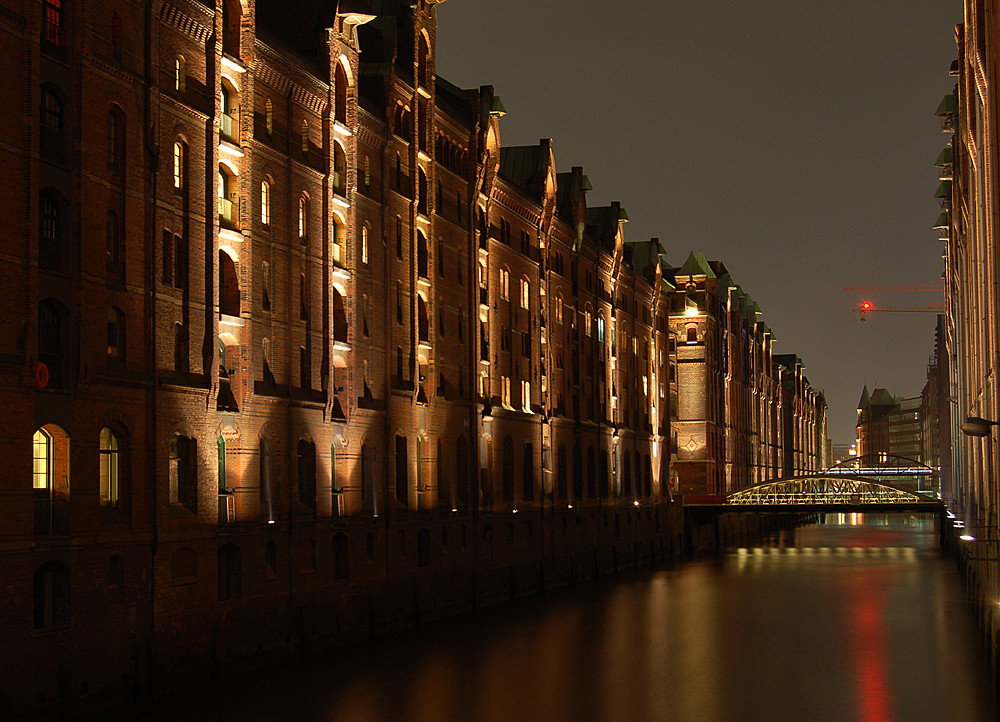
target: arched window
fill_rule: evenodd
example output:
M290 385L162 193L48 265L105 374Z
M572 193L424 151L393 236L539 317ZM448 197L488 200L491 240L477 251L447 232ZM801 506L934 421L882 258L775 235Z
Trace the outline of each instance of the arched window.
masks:
M332 304L334 328L333 329L335 341L346 343L348 342L348 326L344 301L340 292L336 287L332 287Z
M346 246L347 236L345 224L336 216L334 216L333 225L333 241L332 252L334 264L341 265L346 262Z
M125 320L124 313L118 307L111 307L108 312L107 321L107 354L109 358L125 359Z
M346 196L347 184L347 176L346 155L344 149L338 142L333 142L334 158L334 166L332 178L334 191L337 195Z
M266 226L270 224L270 215L271 203L270 184L266 179L261 184L261 191L260 195L261 205L261 223Z
M418 334L419 340L425 342L429 341L429 323L427 305L422 296L417 295L418 305Z
M309 128L307 120L303 118L301 125L301 148L303 155L308 155L310 147Z
M307 222L308 210L307 202L305 198L300 197L298 201L298 233L300 240L304 244L307 238L308 224Z
M40 215L38 260L40 268L56 271L60 270L62 257L62 236L61 207L54 195L46 191L42 191L39 198L40 206L39 211Z
M193 505L196 500L194 490L198 486L194 472L196 467L194 461L196 450L196 440L175 433L170 441L168 474L169 500L171 504Z
M218 172L218 196L220 225L233 229L238 228L239 218L239 210L236 178L228 168L220 164Z
M41 94L40 125L40 149L42 157L57 162L62 162L64 155L64 117L63 104L54 91L47 87L43 87Z
M123 112L116 108L108 112L108 167L115 173L119 173L124 170L125 117Z
M119 503L119 439L109 427L105 427L100 431L99 442L100 472L100 505L106 507L117 507Z
M222 139L235 144L239 143L239 116L238 95L235 89L224 78L220 90L220 121L219 132Z
M563 322L563 300L561 296L557 296L555 304L555 319L557 323L562 324Z
M173 186L175 190L182 190L185 185L185 159L184 146L180 141L173 143ZM223 197L220 190L220 198Z
M61 535L69 534L70 474L69 462L70 456L70 438L61 428L53 424L48 424L35 431L32 438L33 456L33 485L35 534L40 535L56 534Z
M360 259L362 264L366 264L369 262L368 249L368 240L369 230L366 225L361 228Z
M108 211L106 215L106 267L110 270L118 270L120 259L120 240L121 230L117 214L113 211Z
M530 309L530 282L526 279L521 279L520 283L521 293L521 307L524 309Z
M337 62L335 72L335 121L347 126L347 96L348 86L347 77L341 62Z
M184 94L186 90L186 59L182 56L177 56L175 59L175 91L181 94Z
M428 250L426 238L422 231L418 231L417 236L418 248L417 246L418 270L418 276L422 278L428 278Z
M605 342L605 324L603 316L599 315L597 318L597 340L600 344Z
M501 298L505 300L509 298L509 271L504 268L500 268L500 290Z
M219 493L227 491L227 465L226 444L225 439L221 434L217 438L217 485Z
M692 325L687 327L686 332L686 339L687 343L697 343L697 327Z
M219 314L237 317L241 314L240 291L237 272L234 260L223 250L219 250Z
M402 288L402 281L397 280L396 285L396 319L398 324L402 324L403 318Z

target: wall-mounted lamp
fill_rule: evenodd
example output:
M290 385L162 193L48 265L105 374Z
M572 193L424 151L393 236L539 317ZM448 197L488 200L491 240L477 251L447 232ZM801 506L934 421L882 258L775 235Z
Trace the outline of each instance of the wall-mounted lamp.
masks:
M991 427L1000 425L1000 422L988 420L980 417L972 416L968 416L961 425L961 431L967 435L977 437L984 437L990 434Z

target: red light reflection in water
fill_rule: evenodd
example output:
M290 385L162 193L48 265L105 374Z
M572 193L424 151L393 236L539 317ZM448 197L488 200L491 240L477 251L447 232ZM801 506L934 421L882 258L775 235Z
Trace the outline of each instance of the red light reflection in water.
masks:
M849 577L851 647L855 653L854 665L857 684L858 721L863 722L887 722L892 719L892 696L887 680L887 641L883 620L884 590L877 576L871 573L860 573ZM859 568L859 572L873 572L876 568Z

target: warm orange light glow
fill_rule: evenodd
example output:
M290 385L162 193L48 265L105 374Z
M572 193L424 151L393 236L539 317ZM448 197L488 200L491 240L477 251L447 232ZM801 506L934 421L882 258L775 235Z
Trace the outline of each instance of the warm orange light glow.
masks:
M861 303L861 310L864 311L872 310L873 306L872 306L871 302L865 301Z

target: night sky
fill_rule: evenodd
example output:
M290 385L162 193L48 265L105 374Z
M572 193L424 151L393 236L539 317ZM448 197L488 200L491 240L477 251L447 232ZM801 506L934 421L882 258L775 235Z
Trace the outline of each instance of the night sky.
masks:
M881 306L943 305L940 293L843 291L844 287L909 287L940 282L943 246L931 228L940 210L933 196L938 182L933 162L948 140L933 113L955 81L947 72L956 54L953 27L963 19L960 0L841 0L818 2L795 0L691 0L658 2L573 0L453 0L438 6L437 73L463 88L493 84L508 112L501 122L502 145L527 145L552 137L558 171L582 164L594 187L587 200L594 207L619 199L629 212L628 240L660 237L672 264L681 265L691 249L724 261L736 282L757 301L777 339L775 353L798 353L813 387L827 392L830 436L837 444L853 441L857 402L864 384L884 386L897 396L919 396L932 350L935 321L933 313L881 313L860 324L854 309L864 297Z

